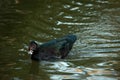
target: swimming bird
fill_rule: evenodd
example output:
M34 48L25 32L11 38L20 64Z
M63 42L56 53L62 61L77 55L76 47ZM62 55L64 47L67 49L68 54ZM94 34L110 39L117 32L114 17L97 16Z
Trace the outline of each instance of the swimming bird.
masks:
M31 41L29 45L29 48L28 49L31 54L31 59L34 60L40 61L43 60L49 60L53 59L51 60L58 59L63 59L67 57L69 52L70 52L71 48L72 50L73 45L77 39L76 35L70 34L68 35L67 35L63 37L57 39L51 40L47 42L40 45L41 44L39 44L35 41Z

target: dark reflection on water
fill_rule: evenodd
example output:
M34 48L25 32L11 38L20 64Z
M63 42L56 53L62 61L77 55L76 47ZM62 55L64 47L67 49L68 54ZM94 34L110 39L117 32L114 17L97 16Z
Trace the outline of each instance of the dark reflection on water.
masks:
M43 0L45 1L39 0L1 0L0 3L0 60L1 58L0 67L0 74L1 80L61 80L65 79L74 80L119 80L120 78L120 35L120 1L110 0L81 0L83 1L77 0ZM30 60L30 56L27 53L27 46L30 40L35 40L43 43L49 40L57 38L69 33L77 35L78 39L75 44L67 59L63 60L55 61L47 61L35 62Z
M29 70L30 75L28 76L28 80L35 80L39 79L37 80L41 79L45 80L49 80L49 79L48 75L44 75L47 73L42 69L40 68L43 68L39 66L41 65L37 62L32 61L34 62L31 63L30 72Z

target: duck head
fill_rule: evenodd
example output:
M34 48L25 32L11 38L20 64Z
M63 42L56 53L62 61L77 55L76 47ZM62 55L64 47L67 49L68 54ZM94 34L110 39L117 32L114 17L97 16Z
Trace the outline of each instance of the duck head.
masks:
M32 55L32 54L38 50L38 45L35 41L31 41L29 45L28 50L29 52L28 53Z

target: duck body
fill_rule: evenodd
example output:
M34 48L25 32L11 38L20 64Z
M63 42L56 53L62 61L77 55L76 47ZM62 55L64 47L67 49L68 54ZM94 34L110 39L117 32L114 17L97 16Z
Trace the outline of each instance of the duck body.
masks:
M29 47L29 51L32 51L31 59L34 60L40 61L41 60L49 60L54 59L52 60L57 59L65 59L63 58L67 57L68 54L72 48L74 43L77 39L78 38L74 35L70 34L71 35L64 36L64 37L52 40L40 45L34 41L31 41Z

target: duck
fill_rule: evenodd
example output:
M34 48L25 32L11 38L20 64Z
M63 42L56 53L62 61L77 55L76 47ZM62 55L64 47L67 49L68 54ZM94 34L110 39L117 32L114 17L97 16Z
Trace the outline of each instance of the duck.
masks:
M34 41L34 40L29 43L29 45L28 50L30 54L31 52L31 59L34 60L38 61L45 60L50 60L61 59L65 59L67 57L73 46L73 45L77 39L77 36L72 34L70 34L65 36L64 36L60 38L51 40L42 44L37 43L39 42Z

